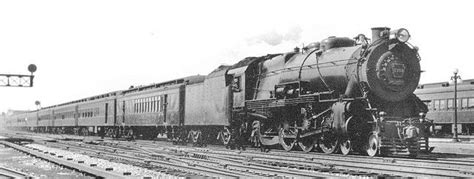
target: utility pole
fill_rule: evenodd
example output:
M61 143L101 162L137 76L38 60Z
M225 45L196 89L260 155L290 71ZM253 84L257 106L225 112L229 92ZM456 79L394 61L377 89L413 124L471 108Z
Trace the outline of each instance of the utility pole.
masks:
M454 82L454 132L453 141L455 142L459 142L458 135L457 118L457 83L458 79L462 79L461 78L458 74L458 69L455 69L453 73L454 74L451 78Z
M28 75L16 74L0 74L0 87L33 87L33 82L34 76L33 74L37 69L36 65L32 64L31 63L28 67L28 71L32 74Z

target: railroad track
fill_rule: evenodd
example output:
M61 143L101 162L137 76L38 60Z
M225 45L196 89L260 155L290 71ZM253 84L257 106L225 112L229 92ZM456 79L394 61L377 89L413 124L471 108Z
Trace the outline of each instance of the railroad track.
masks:
M205 148L190 148L179 146L181 147L171 147L175 150L182 150L189 153L211 157L222 158L229 158L245 160L249 163L265 164L275 166L284 166L293 168L317 170L332 172L339 170L339 172L348 172L352 175L364 175L364 173L372 173L376 176L385 176L383 175L398 176L429 177L474 177L474 165L471 160L434 159L429 157L418 159L414 159L394 157L376 157L372 158L363 156L351 155L347 156L337 155L329 155L318 153L288 152L274 151L270 153L257 153L253 150L238 152L226 150L221 147ZM148 142L142 142L143 145L153 148L155 147Z
M158 161L179 164L186 164L190 172L192 168L212 169L218 173L211 176L219 176L219 172L226 172L240 176L244 175L248 177L273 177L277 176L298 177L323 176L323 177L346 176L367 176L371 177L384 176L425 177L474 177L474 165L471 159L459 159L439 158L435 155L422 155L421 158L414 159L399 157L375 157L371 158L363 156L351 155L347 156L337 155L329 155L318 153L288 152L277 150L273 150L269 153L257 152L257 149L250 149L246 151L231 151L226 149L222 146L208 146L208 148L200 148L184 146L169 146L171 143L151 141L140 141L131 142L127 141L105 140L106 141L95 143L100 145L89 145L95 152L103 150L102 155L109 151L108 155L116 157L118 153L122 153L124 158L129 156L129 160L137 160L145 158L154 160L147 160L147 162L159 166ZM194 172L196 173L203 172L209 174L212 172L203 170Z
M21 172L8 168L1 166L0 167L0 178L34 178L28 174Z
M100 158L116 161L123 163L132 164L136 166L147 168L155 170L176 176L183 177L219 177L234 178L238 177L238 174L233 174L225 173L221 171L211 170L201 167L194 167L188 163L184 163L183 161L176 161L173 156L158 155L153 156L138 150L126 149L122 146L117 146L117 148L95 145L94 144L90 145L72 142L59 142L57 143L43 143L50 147L58 147L62 149L76 152ZM180 162L182 164L176 164Z
M107 156L124 161L135 163L138 163L158 166L166 168L171 168L182 171L190 171L205 176L230 178L245 177L255 177L262 178L267 177L271 178L278 177L296 177L300 178L321 177L334 177L338 175L325 174L308 171L301 171L296 169L290 170L281 170L281 167L263 165L259 166L255 165L250 165L240 162L233 162L218 160L212 160L199 158L194 155L178 154L173 151L163 154L163 152L156 152L139 147L134 147L134 144L129 142L117 142L108 146L101 146L93 144L77 143L79 142L47 139L42 138L43 141L55 141L53 142L43 142L42 144L48 145L50 147L63 145L61 146L65 149L70 150L76 149L77 152L87 152L89 155L100 154L100 156ZM164 157L165 161L162 160Z
M231 178L244 177L300 177L308 178L317 176L320 177L333 177L336 175L321 174L310 172L304 172L296 170L281 170L281 168L276 167L248 165L240 162L232 162L228 160L213 160L205 159L195 155L189 155L185 153L177 153L174 151L163 152L165 151L155 152L139 147L135 147L135 150L127 149L129 144L123 145L113 145L107 146L89 145L67 142L58 144L45 143L47 145L54 146L58 146L62 145L62 148L67 148L68 150L77 149L76 151L84 153L86 152L90 155L95 155L100 157L107 156L124 161L139 163L143 166L144 164L150 166L158 166L162 168L173 168L180 171L192 171L192 172L203 176ZM109 146L118 147L114 149ZM142 159L146 157L146 161Z

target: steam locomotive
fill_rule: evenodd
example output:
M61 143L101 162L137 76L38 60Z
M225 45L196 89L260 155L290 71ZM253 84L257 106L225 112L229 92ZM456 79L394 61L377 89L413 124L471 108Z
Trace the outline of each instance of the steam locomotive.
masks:
M266 146L279 145L287 151L299 148L307 153L317 148L326 154L340 151L344 156L352 152L364 153L371 156L393 153L406 153L414 157L421 151L431 151L428 141L432 122L424 118L428 110L425 104L413 93L419 82L421 72L417 48L408 43L411 34L405 29L391 30L386 27L381 28L372 28L372 40L361 33L352 39L344 37L331 37L288 53L274 54L258 57L248 57L231 66L221 66L206 76L192 76L150 85L130 88L15 115L9 117L8 125L14 128L41 132L62 133L72 133L80 135L96 134L114 137L136 137L151 138L162 137L174 142L191 142L197 146L220 141L225 145L245 143L257 146Z

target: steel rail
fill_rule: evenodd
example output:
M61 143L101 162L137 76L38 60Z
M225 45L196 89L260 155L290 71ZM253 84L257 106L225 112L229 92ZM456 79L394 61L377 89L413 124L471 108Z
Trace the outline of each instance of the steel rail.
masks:
M473 175L464 174L465 172L454 169L438 168L418 166L406 166L394 163L383 163L371 161L357 160L348 158L340 159L327 157L315 156L308 158L285 156L277 156L270 154L258 154L243 152L240 154L252 159L251 161L270 162L273 164L285 164L296 165L324 167L324 166L344 170L360 170L368 172L373 172L381 174L387 174L403 176L413 176L424 177L428 176L449 177L473 177ZM195 152L201 155L210 154L220 154L216 151L209 151ZM230 153L221 153L221 156L228 156Z
M21 172L8 168L1 166L0 167L0 178L34 178L31 175Z
M61 144L64 146L70 148L68 149L76 148L80 151L83 152L87 151L91 153L100 153L100 155L105 155L116 158L120 158L124 159L128 161L147 164L150 164L158 166L162 168L166 168L175 170L180 171L186 171L195 173L200 174L206 176L216 177L231 178L237 178L241 176L247 176L242 174L230 172L226 170L220 170L217 168L210 169L205 167L200 166L180 160L174 159L171 155L164 157L169 160L163 161L151 159L144 159L143 156L138 157L125 154L125 152L118 150L114 152L108 151L97 151L98 149L93 149L87 148L83 145L77 146L72 146L69 144ZM256 177L254 176L248 175L247 177ZM135 150L134 153L138 154ZM123 154L118 154L121 152ZM141 154L146 154L145 152ZM153 157L147 156L151 158Z
M10 147L22 152L29 154L56 164L70 168L72 168L82 172L90 174L94 176L106 178L129 178L129 176L124 176L123 174L113 171L107 171L92 167L66 160L66 159L62 158L58 158L58 156L47 155L47 154L31 149L15 144L8 142L0 141L0 144L2 144Z

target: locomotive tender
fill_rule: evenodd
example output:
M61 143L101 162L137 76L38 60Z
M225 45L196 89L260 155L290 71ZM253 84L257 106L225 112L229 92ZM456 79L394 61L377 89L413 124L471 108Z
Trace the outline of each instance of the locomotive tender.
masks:
M413 94L419 82L421 72L417 48L407 42L411 36L405 28L392 31L387 27L372 29L372 40L361 34L353 39L340 37L331 37L292 52L280 54L271 54L260 57L249 57L231 66L221 66L206 76L197 75L161 83L118 91L12 116L8 122L11 127L37 131L60 133L72 133L84 135L97 134L112 136L138 136L154 138L159 135L175 142L191 141L198 145L219 141L226 145L247 141L256 146L280 145L288 152L297 146L307 153L318 147L324 153L342 152L345 156L352 151L365 153L370 156L404 152L414 156L421 150L430 151L428 139L432 122L424 118L428 110L425 104Z

